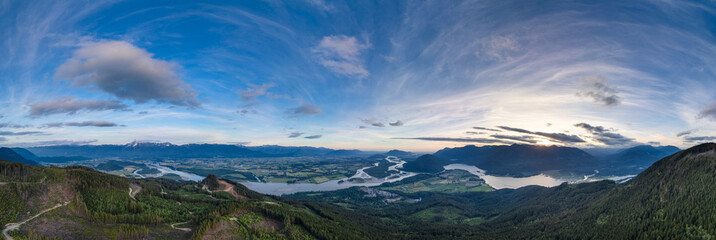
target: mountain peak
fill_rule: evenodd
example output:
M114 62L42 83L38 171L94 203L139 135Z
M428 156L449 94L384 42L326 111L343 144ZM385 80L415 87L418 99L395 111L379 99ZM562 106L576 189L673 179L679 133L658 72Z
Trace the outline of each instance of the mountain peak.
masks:
M174 144L167 142L145 141L147 140L135 140L131 142L126 144L125 143L125 147L131 148L142 147L165 147L174 146Z

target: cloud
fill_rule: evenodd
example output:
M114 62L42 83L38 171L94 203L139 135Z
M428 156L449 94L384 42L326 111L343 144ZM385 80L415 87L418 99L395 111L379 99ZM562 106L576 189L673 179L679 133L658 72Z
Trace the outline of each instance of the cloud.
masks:
M412 140L436 141L458 142L463 142L484 143L499 143L510 144L511 142L502 141L502 140L483 138L460 138L440 137L416 137L412 138L392 138L390 139Z
M55 78L71 81L73 86L83 86L101 90L122 99L128 99L140 104L153 100L160 103L166 103L179 106L196 107L201 105L193 89L179 77L175 71L178 67L176 64L162 60L152 58L154 55L125 41L101 41L103 42L85 43L80 49L76 50L71 58L56 69Z
M307 104L305 103L295 108L292 108L288 109L284 112L286 113L293 116L294 117L299 117L304 116L315 115L323 113L323 112L318 106L311 104Z
M24 131L18 132L4 131L0 131L0 136L19 136L30 135L34 135L45 134L45 133L38 131Z
M479 135L482 134L486 134L486 132L481 132L469 131L464 132L467 134Z
M501 132L501 130L489 128L481 127L473 127L473 129L480 130L492 131L497 132Z
M65 145L84 145L96 142L99 141L96 139L93 139L89 140L59 140L41 141L28 143L24 143L14 144L15 146L20 147L46 146Z
M274 86L273 82L268 84L258 85L248 84L252 87L247 90L241 91L238 92L238 93L242 100L245 101L250 101L255 99L260 96L266 95L267 93L267 89L272 87Z
M699 130L697 129L690 129L692 130L688 130L681 132L677 133L676 135L677 137L681 137L684 136L689 135Z
M363 125L359 126L359 129L364 129L368 127L364 126L361 126Z
M25 128L32 127L32 125L28 124L23 125L17 124L4 123L0 123L0 128Z
M708 105L701 110L698 116L698 118L709 118L712 120L716 120L716 102L715 102Z
M65 97L57 100L38 103L32 105L30 111L30 116L34 117L65 113L68 114L74 114L80 111L84 111L121 110L127 110L129 106L114 100L92 100L76 99L73 97Z
M593 135L593 139L606 145L622 145L632 143L634 139L626 137L622 135L615 132L615 129L608 129L601 126L593 126L589 124L585 123L581 123L573 125L586 130Z
M586 97L590 97L596 102L604 105L610 107L618 105L621 103L621 98L617 94L618 92L616 88L609 85L603 77L599 75L594 75L586 77L587 86L585 91L582 91L575 93L579 96Z
M716 136L696 136L694 137L685 137L684 140L688 142L696 142L707 141L711 141L716 140Z
M501 135L497 134L495 135L491 135L491 137L499 139L503 139L517 141L529 143L533 143L531 144L537 143L533 136L524 135L520 136L506 135Z
M4 137L0 137L0 142L3 142L8 140Z
M62 127L66 126L77 127L84 127L88 126L97 127L109 127L126 126L124 125L119 125L113 122L103 121L104 120L100 120L98 121L94 121L72 122L64 122L51 123L43 124L43 126L41 127L47 128Z
M295 132L291 133L288 137L289 138L294 138L299 137L305 133L302 132Z
M395 121L397 122L389 123L390 126L402 126L405 124L400 120Z
M148 114L148 111L141 111L139 112L137 113L139 114Z
M370 125L376 127L386 127L384 126L386 125L381 122L376 121L374 118L370 118L372 119L361 119L362 122L368 125ZM392 123L391 124L392 126Z
M482 41L483 51L476 52L476 55L484 55L500 62L512 60L512 56L519 51L521 47L517 40L513 37L507 36L492 36Z
M656 146L662 145L660 144L662 143L655 141L650 141L646 143L649 145Z
M322 135L313 135L311 136L307 136L303 138L310 139L317 139L322 137Z
M325 36L316 47L312 49L313 53L318 57L320 64L339 74L360 78L368 77L369 73L364 67L360 56L369 46L369 44L361 43L354 37L350 37L343 35L338 35L336 36Z
M498 126L498 128L505 130L510 131L528 134L536 135L548 138L559 142L570 143L577 143L586 142L578 136L574 135L570 135L562 133L553 133L539 132L535 132L523 129L504 126Z

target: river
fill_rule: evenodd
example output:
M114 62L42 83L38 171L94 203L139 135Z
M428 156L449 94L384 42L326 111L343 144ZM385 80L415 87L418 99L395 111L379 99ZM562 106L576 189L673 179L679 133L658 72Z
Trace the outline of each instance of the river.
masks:
M417 175L417 173L403 171L402 167L406 162L398 157L392 156L388 156L385 160L396 164L387 169L398 172L384 178L375 178L364 172L364 170L377 165L377 163L357 170L353 176L341 179L333 180L317 184L311 183L288 183L254 182L244 181L240 183L254 191L265 194L274 195L281 195L301 192L320 191L331 191L349 188L356 186L376 186L386 183L399 181L403 179ZM608 179L618 182L623 182L635 176L633 175L612 177L599 179L591 178L593 175L585 176L584 179L572 180L557 179L543 174L527 177L520 178L488 175L485 171L475 166L462 164L452 164L442 167L446 170L464 170L485 180L487 184L496 189L513 189L531 185L550 187L556 186L565 182L575 183L593 181L604 179ZM168 174L174 174L179 175L182 179L197 182L201 181L205 177L194 174L176 170L156 164L147 164L148 167L156 169L161 172L157 174L146 175L146 177L159 177Z

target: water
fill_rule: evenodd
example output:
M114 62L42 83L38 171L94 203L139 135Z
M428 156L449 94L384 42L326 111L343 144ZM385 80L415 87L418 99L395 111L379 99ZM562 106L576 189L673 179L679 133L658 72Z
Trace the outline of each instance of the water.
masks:
M241 183L250 189L260 193L272 195L281 195L301 192L322 191L331 191L349 188L356 186L377 186L385 183L396 182L417 175L417 173L403 171L402 166L406 162L397 157L389 156L385 160L396 164L390 167L388 171L398 171L385 178L374 178L363 171L373 166L365 167L357 170L353 176L346 178L324 182L319 184L307 183L280 183L262 182L257 178L257 182L250 182L246 181ZM443 167L446 171L455 169L464 170L485 180L487 184L496 189L513 189L533 185L548 187L552 187L567 182L573 183L595 181L605 179L613 180L620 183L629 180L636 175L619 176L604 178L593 178L595 175L589 175L575 181L569 181L561 179L557 179L543 174L527 177L520 178L495 176L486 174L486 171L471 165L459 164L451 164ZM138 174L141 177L160 177L172 173L178 175L184 180L200 182L205 177L194 174L176 170L156 164L147 164L148 167L156 169L161 173L142 176ZM358 181L349 181L352 179L361 179ZM377 163L372 165L377 166Z
M163 166L156 164L146 164L149 168L153 168L158 170L161 172L157 174L151 174L144 176L139 175L142 177L159 177L163 176L167 174L175 174L179 176L184 180L190 181L194 181L199 182L206 178L195 174L185 172L176 170ZM135 171L135 175L136 173L138 171Z
M487 184L496 189L503 189L508 188L513 189L533 185L548 187L556 186L566 181L553 178L543 174L527 177L520 178L508 177L504 177L488 175L481 169L474 166L462 164L451 164L443 167L447 170L459 169L467 171L485 180Z
M362 168L357 170L353 176L346 178L324 182L319 184L305 183L294 183L290 184L286 183L248 182L241 182L243 185L252 190L260 193L272 195L281 195L301 192L320 191L331 191L349 188L356 186L364 186L368 187L373 186L377 186L386 183L399 181L403 179L417 175L416 173L407 172L396 168L406 162L394 156L390 156L385 159L397 165L389 167L389 170L394 170L399 172L384 178L375 178L364 172L365 169L372 167L372 166ZM348 181L351 179L361 179L361 182L356 182Z

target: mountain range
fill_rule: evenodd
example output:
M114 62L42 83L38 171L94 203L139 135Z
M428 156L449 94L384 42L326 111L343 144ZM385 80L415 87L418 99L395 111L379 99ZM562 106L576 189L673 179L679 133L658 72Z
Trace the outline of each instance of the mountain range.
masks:
M446 194L426 192L403 196L422 200L412 204L384 204L349 206L293 196L289 199L258 194L237 183L211 176L201 183L190 182L182 183L159 179L133 179L105 174L86 167L39 167L5 161L0 162L0 226L36 217L11 233L17 238L111 239L151 239L171 237L175 239L250 238L351 239L583 239L710 239L716 232L716 208L711 207L716 199L716 144L710 143L683 150L658 160L632 180L621 185L609 180L578 184L564 184L550 188L534 186L485 192L472 192L460 194ZM355 187L332 192L303 194L312 197L338 196L330 199L365 199L364 189ZM434 162L453 161L425 154L412 162ZM0 152L7 156L22 157L11 149L1 148ZM638 148L633 151L621 151L625 155L651 148ZM544 155L560 152L546 147ZM533 148L518 146L521 150ZM457 222L449 219L465 219ZM413 181L409 178L400 181Z
M32 147L27 149L17 148L4 150L5 152L12 151L27 160L36 162L55 163L86 160L92 158L118 157L123 158L208 158L221 157L244 158L281 157L367 157L371 159L380 160L388 156L397 156L409 162L403 167L419 172L434 172L451 163L461 163L476 166L494 175L525 176L557 171L579 175L592 173L597 170L604 174L622 175L638 173L659 159L679 151L675 146L658 146L642 145L620 150L610 154L594 156L578 148L557 146L545 146L518 144L508 145L490 145L478 147L473 145L439 150L429 157L416 158L414 153L397 150L377 154L359 150L338 150L326 148L267 145L263 146L245 146L221 144L196 144L176 145L169 143L135 141L124 145L67 145ZM9 157L5 159L18 159Z

